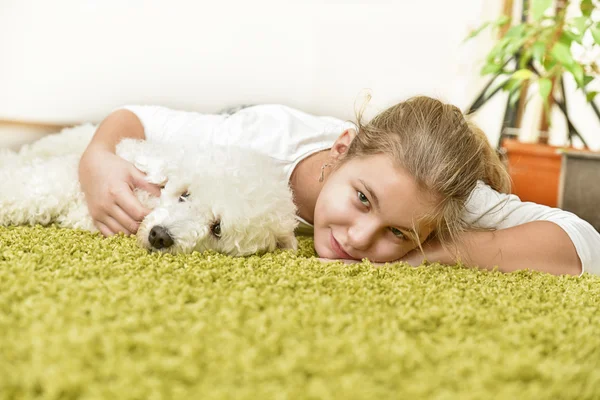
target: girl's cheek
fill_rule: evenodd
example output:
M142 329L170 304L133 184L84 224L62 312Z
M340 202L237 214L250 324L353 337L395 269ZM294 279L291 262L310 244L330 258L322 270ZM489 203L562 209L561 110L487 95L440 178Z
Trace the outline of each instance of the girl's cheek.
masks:
M338 216L346 220L353 221L357 218L356 211L355 207L349 202L347 201L338 205L334 205L334 209Z
M385 259L385 262L395 261L407 254L417 246L412 243L407 243L399 247L391 243L382 242L380 245L378 255L380 260Z

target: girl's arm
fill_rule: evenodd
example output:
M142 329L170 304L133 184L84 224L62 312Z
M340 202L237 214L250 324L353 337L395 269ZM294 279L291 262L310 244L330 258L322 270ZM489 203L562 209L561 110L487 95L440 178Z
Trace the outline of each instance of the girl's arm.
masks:
M499 271L508 272L525 269L529 269L559 275L563 274L580 275L582 271L582 265L575 247L566 232L555 223L547 221L536 221L513 227L494 231L485 231L465 232L456 247L445 248L436 241L429 242L423 245L424 254L418 249L413 250L400 260L413 265L421 265L424 260L446 264L453 264L460 262L467 266L478 267L491 270L497 267Z
M123 138L129 138L145 140L146 138L143 125L134 113L126 109L118 109L107 116L98 127L95 134L90 142L89 147L94 147L114 153L117 145Z
M132 190L137 187L159 196L160 192L159 188L146 182L143 173L126 161L115 155L116 145L124 138L145 139L144 127L134 113L123 108L110 114L98 127L90 143L83 154L79 166L79 178L82 190L85 195L89 211L97 228L103 235L107 236L120 232L127 234L135 233L139 226L139 222L150 212L139 203Z
M170 109L166 107L147 105L129 105L113 112L101 123L80 162L79 177L82 189L86 197L90 214L99 230L105 235L121 232L128 234L136 232L141 221L151 211L144 208L133 194L133 189L137 187L157 196L161 195L159 188L146 182L145 175L131 164L116 156L115 151L116 145L124 138L144 139L154 142L177 142L184 146L189 139L193 143L201 139L206 143L210 142L210 138L204 135L210 132L227 118L222 115L209 115ZM223 140L228 143L234 140L227 136ZM253 135L245 135L251 139Z
M467 202L463 219L476 228L481 228L488 231L473 231L464 233L454 248L444 249L439 243L431 242L424 247L426 259L431 262L439 262L450 264L460 261L471 266L477 266L488 269L498 266L499 270L507 272L526 268L556 274L570 274L579 275L582 271L600 275L600 234L587 222L567 211L530 202L522 202L517 196L499 193L480 181ZM414 251L405 256L405 260L412 264L420 264L424 256Z

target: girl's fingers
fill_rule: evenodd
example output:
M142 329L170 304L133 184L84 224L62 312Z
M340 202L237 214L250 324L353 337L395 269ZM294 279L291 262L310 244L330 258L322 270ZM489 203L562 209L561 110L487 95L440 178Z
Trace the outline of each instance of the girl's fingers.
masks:
M132 175L133 185L138 188L146 191L152 195L156 197L160 197L161 191L160 187L158 185L152 184L146 181L144 173L140 171L135 167Z
M122 223L129 224L132 222L140 222L150 213L149 209L145 208L133 194L129 194L131 195L121 197L116 200L116 208L123 212L128 216L121 218L119 212L115 213L120 216L116 218ZM130 226L132 225L125 225Z
M107 237L114 235L114 231L113 233L104 223L97 221L95 221L95 224L101 234Z
M116 233L122 232L126 235L130 235L131 233L130 231L123 226L116 220L112 217L111 216L107 216L104 221L102 221L108 228L111 232Z
M133 231L137 231L137 226L134 230L133 227L138 225L134 223L140 223L150 211L150 210L143 206L130 189L122 192L115 199L116 204L111 215L117 219L121 224Z
M123 227L129 232L135 234L139 227L139 222L133 219L128 212L121 207L117 204L114 208L112 214L111 212L111 217L119 224ZM143 219L143 217L139 220Z

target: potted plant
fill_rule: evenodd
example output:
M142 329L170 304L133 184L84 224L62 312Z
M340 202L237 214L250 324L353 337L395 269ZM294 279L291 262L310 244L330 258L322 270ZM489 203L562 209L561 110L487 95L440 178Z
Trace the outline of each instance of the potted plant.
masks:
M526 201L533 201L551 206L558 206L561 168L563 155L560 147L548 146L548 129L552 123L550 109L557 106L565 115L568 126L568 150L576 137L586 149L587 143L574 126L569 115L563 78L568 75L572 76L579 90L584 94L596 116L600 119L600 113L594 101L597 92L588 90L590 83L600 75L599 59L595 58L586 58L585 55L600 51L600 0L581 0L578 11L573 13L568 0L535 0L522 2L521 21L513 22L511 17L513 1L505 0L505 14L496 20L484 24L468 36L475 37L487 28L500 29L500 38L487 55L481 74L494 76L466 113L474 112L500 90L508 91L508 102L498 147L507 158L508 166L513 182L513 192ZM537 143L521 143L514 136L518 131L525 108L534 96L542 97L543 106ZM575 49L584 57L577 57L573 54Z

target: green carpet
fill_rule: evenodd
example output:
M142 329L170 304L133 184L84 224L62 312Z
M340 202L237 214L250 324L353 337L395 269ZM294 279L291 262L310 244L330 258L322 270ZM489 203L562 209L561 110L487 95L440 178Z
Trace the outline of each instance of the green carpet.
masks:
M0 228L0 398L5 399L410 399L600 399L600 278L588 275L581 277L558 277L526 271L510 274L436 265L414 268L401 264L380 268L364 264L321 263L313 258L312 241L303 239L299 253L284 252L234 259L212 253L174 256L150 254L136 247L135 239L123 236L106 239L88 233L55 228Z

